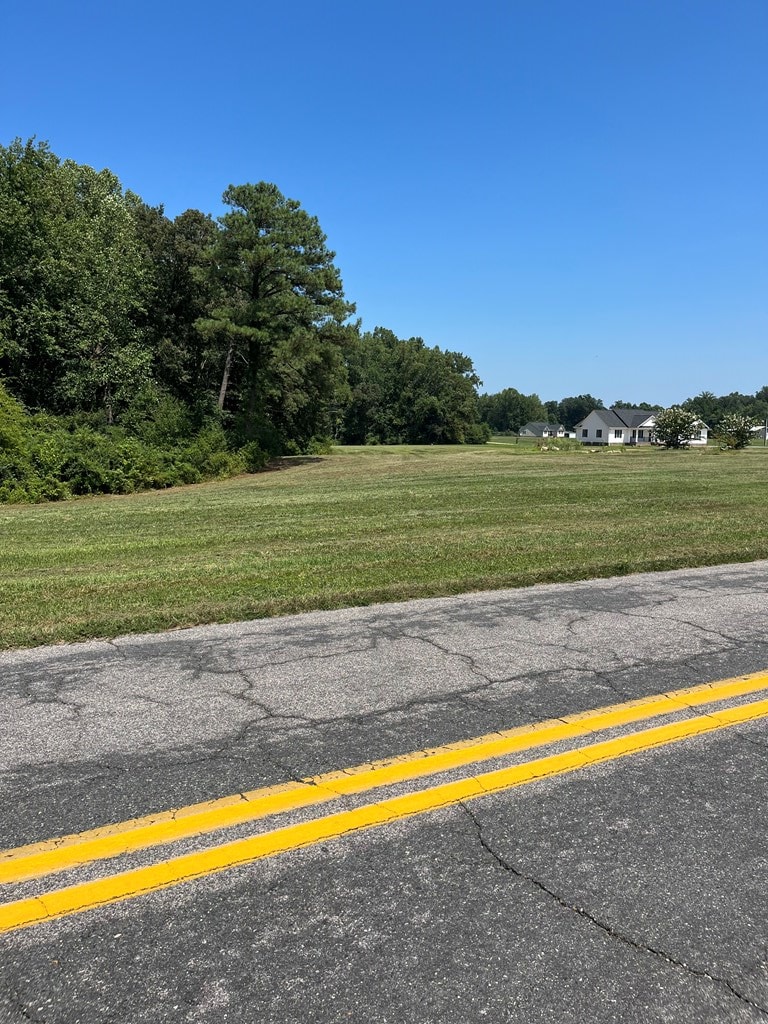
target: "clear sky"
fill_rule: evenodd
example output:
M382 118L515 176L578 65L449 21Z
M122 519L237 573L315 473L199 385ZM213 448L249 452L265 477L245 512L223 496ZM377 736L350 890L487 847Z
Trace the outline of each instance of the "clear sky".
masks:
M471 356L488 392L511 386L546 399L588 392L606 401L673 403L704 390L752 392L768 383L768 2L764 0L373 0L182 2L175 0L114 4L89 0L4 0L0 9L0 144L37 135L60 156L111 170L131 189L172 216L191 206L219 215L221 193L229 183L269 180L319 218L365 329L380 325Z

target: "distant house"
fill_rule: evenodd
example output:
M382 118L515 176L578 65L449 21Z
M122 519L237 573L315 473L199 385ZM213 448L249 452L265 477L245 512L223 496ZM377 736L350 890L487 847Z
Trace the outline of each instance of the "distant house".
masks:
M525 424L518 432L520 437L541 438L562 438L568 436L563 424L547 423L540 421L533 421Z
M654 429L656 421L656 413L629 407L618 406L607 409L595 409L575 426L576 438L586 445L643 445L655 443ZM696 422L694 433L689 444L703 447L707 442L709 428L700 420Z

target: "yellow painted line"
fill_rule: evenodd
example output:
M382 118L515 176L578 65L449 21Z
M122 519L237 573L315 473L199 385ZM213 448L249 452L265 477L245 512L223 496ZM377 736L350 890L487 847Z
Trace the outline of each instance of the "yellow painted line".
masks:
M750 694L768 688L767 672L696 686L529 725L347 769L222 798L0 852L0 884L11 883L78 867L84 864L210 832L291 810L334 800L340 796L357 794L521 751L690 708Z
M39 896L0 905L0 934L164 889L189 880L217 873L264 858L504 790L655 748L768 716L768 698L767 699L640 731L573 750L399 796L171 859L108 877L64 888Z

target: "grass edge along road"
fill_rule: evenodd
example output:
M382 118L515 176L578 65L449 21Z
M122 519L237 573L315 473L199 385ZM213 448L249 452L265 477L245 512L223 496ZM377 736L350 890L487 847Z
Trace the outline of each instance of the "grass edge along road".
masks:
M768 459L760 452L624 450L545 452L500 445L492 447L382 447L338 449L327 458L284 460L282 470L168 491L94 498L51 505L0 506L0 649L28 646L407 599L768 558L768 534L764 513Z
M321 788L320 801L367 791L458 766L466 767L506 753L552 743L565 737L588 737L624 724L709 705L705 713L587 744L529 761L461 778L377 801L103 877L0 905L0 934L122 901L283 853L523 785L767 717L768 698L719 709L713 705L768 689L768 673L764 672L661 694L471 740L322 776L295 785L303 789ZM108 853L93 843L146 828L151 819L142 819L0 853L4 881L44 877L76 864L82 865L119 852L148 848L166 840L144 836L136 845L126 844ZM251 821L281 812L280 797L290 791L288 785L250 793ZM179 809L167 813L194 826L180 835L198 835L211 830L208 822L196 830L193 819L211 804ZM232 804L219 800L220 822L220 829L232 823L225 810ZM274 805L258 805L258 798L278 797Z

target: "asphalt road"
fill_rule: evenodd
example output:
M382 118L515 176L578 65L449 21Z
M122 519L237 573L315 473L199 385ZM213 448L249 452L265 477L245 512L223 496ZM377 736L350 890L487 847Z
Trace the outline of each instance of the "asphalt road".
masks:
M768 1021L768 720L763 717L311 844L145 894L0 934L0 1022L66 1024L194 1022L446 1022L717 1022ZM0 695L1 850L535 723L687 687L768 670L768 561L323 613L0 655ZM69 870L60 875L0 886L3 903L207 848L276 827L272 817ZM340 800L343 811L467 776L468 768ZM575 749L584 739L567 739L513 756L514 765ZM285 820L298 826L339 809L335 803L292 810ZM595 738L627 736L657 720L620 726ZM727 709L768 697L765 690L718 705Z

